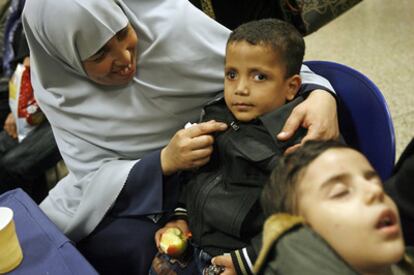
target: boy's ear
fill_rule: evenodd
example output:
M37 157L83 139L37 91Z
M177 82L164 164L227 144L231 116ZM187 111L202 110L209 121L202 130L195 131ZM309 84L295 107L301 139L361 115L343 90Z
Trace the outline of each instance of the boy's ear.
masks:
M287 87L286 100L291 101L296 95L301 85L301 78L299 74L296 74L287 79Z

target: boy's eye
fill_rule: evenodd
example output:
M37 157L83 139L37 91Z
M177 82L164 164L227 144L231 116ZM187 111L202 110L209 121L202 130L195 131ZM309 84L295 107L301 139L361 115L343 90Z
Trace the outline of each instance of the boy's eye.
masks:
M266 75L262 74L258 74L254 75L254 80L258 81L262 81L267 79Z
M234 71L228 71L226 74L226 78L231 80L236 78L237 77L237 73Z
M332 199L338 199L343 198L350 194L350 190L349 189L346 185L341 183L336 183L338 184L334 184L334 185L331 189L328 194L328 197Z

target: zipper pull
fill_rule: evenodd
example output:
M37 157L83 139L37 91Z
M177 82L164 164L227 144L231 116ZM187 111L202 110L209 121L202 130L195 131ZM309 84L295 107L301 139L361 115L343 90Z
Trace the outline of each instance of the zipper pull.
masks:
M232 121L230 124L230 125L233 129L234 131L238 131L240 127L239 126L235 121Z

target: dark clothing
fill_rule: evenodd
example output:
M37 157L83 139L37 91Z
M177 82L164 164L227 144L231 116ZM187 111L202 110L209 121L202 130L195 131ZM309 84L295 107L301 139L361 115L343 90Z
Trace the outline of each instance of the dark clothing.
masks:
M270 217L266 222L263 234L263 241L255 242L254 246L257 251L260 251L258 260L255 264L255 270L257 274L274 275L298 275L307 274L330 275L334 274L339 275L357 275L358 273L351 267L329 246L327 242L307 226L303 226L299 221L291 218L295 216L290 216L286 214L277 214ZM414 274L413 255L411 247L406 249L407 253L405 258L399 263L392 266L393 274L401 274L403 275Z
M204 109L203 121L214 120L224 122L229 125L227 131L214 134L215 142L211 161L191 176L190 180L185 186L185 203L188 213L188 219L192 234L193 241L213 256L248 246L252 238L260 232L264 219L259 203L259 198L263 185L269 177L277 158L290 146L298 142L306 134L303 128L288 142L279 142L276 137L294 107L304 100L301 96L293 101L253 121L246 123L237 121L227 108L223 98L208 105Z
M0 131L0 193L18 187L24 189L38 204L47 194L48 190L46 185L45 172L56 164L61 158L60 154L58 149L49 123L45 120L28 134L28 136L20 142L12 138L4 131Z
M112 208L105 216L94 231L76 245L76 246L100 274L147 274L152 260L156 254L157 250L154 240L155 232L165 224L165 217L160 214L164 211L171 212L176 203L178 194L178 185L174 176L163 179L160 162L160 150L147 155L135 164L127 178L125 185ZM148 216L143 214L154 213L154 216ZM146 185L138 185L142 182Z
M394 169L392 177L384 183L385 190L395 202L399 209L402 227L405 241L407 246L414 246L414 181L414 139L412 139L410 143L401 155Z
M246 0L212 0L211 4L213 8L216 21L232 30L244 23L254 20L269 18L273 18L284 19L284 14L281 8L280 1L274 0L262 0L258 1ZM201 1L202 0L190 0L191 3L203 11Z

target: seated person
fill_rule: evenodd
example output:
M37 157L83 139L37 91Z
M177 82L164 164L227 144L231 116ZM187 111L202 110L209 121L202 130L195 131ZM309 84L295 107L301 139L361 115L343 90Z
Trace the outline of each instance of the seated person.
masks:
M236 29L230 36L227 42L225 64L224 98L218 98L205 106L202 121L216 120L230 125L226 131L216 133L213 152L209 163L189 175L190 180L185 184L182 199L183 207L176 212L177 220L172 221L156 233L156 242L159 247L160 236L168 227L178 227L186 234L191 231L193 244L196 248L194 255L204 255L193 257L200 269L189 274L201 273L203 268L211 264L212 257L226 253L224 266L226 270L240 274L252 274L248 262L254 262L255 255L250 245L251 239L260 233L264 219L260 207L259 198L264 183L268 178L275 162L291 144L298 143L305 134L304 128L287 142L281 142L276 139L276 135L282 128L292 109L302 101L307 92L313 89L308 85L301 86L300 70L303 59L305 47L303 38L295 28L288 23L275 19L265 19L247 23ZM187 220L181 218L186 215L188 210Z
M400 274L414 274L413 258L405 254L404 242L397 207L389 196L384 193L381 179L365 157L357 151L334 141L320 142L310 141L297 151L278 160L269 182L263 188L262 203L265 214L269 216L264 227L262 247L254 271L259 274Z
M404 150L394 168L392 177L384 183L384 188L386 191L395 202L399 210L405 243L410 246L414 246L414 187L413 183L414 175L414 140L413 138Z
M18 65L15 73L11 79L10 83L10 99L9 101L12 111L8 116L0 133L0 193L19 187L24 189L38 204L46 196L48 191L45 174L47 170L52 167L61 159L50 125L41 112L34 99L32 87L30 83L30 71L29 58L25 57L23 64Z

